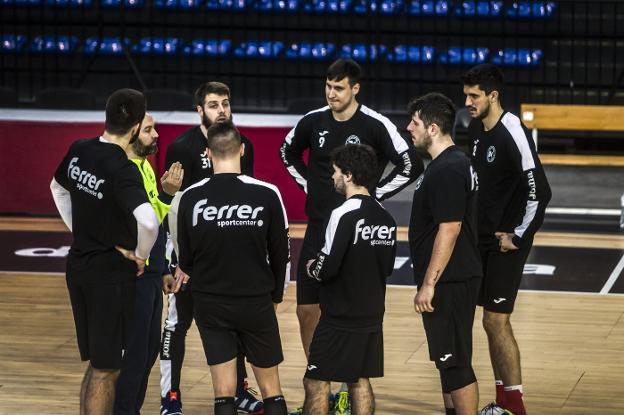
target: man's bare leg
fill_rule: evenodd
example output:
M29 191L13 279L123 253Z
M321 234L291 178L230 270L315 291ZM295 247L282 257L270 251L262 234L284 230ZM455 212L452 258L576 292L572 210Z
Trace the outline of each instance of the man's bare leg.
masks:
M306 378L303 380L305 392L305 397L303 413L305 415L310 415L327 414L329 410L329 405L328 396L330 392L330 382Z
M313 335L319 321L321 312L319 304L303 304L301 305L297 305L297 315L300 327L300 331L301 339L306 358L309 358L309 350Z
M354 415L373 415L375 411L375 400L373 391L369 379L365 378L360 378L357 383L349 383L348 386L351 397L351 413Z
M119 370L96 369L90 366L90 378L85 382L84 405L81 404L81 408L84 408L84 413L90 415L111 415L115 397L115 387L117 378L119 374Z

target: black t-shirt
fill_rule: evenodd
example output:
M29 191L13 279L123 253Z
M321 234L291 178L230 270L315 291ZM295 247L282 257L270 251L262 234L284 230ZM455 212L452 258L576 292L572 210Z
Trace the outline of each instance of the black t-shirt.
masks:
M212 164L208 157L207 150L207 141L201 129L201 126L196 126L186 131L172 142L167 149L165 161L165 169L167 169L175 162L180 162L184 170L183 182L180 190L184 190L192 184L209 177L213 176L213 169ZM253 146L250 140L246 137L241 135L241 141L245 146L244 154L241 160L241 173L253 177L253 169L254 155Z
M244 175L222 173L196 183L175 197L170 212L170 221L176 220L179 265L191 278L190 286L192 291L212 295L222 300L235 301L246 301L256 298L269 298L276 303L281 302L289 260L288 222L279 191L275 186Z
M429 164L426 170L417 180L414 195L409 230L409 242L414 271L415 284L421 285L431 259L434 242L440 223L451 222L462 222L462 226L449 262L440 279L440 282L461 281L482 275L479 252L477 245L477 199L478 181L467 156L454 145L445 150Z
M521 247L532 243L534 235L543 223L546 208L551 198L550 187L536 151L534 143L522 125L518 117L508 112L504 112L499 120L491 130L485 131L481 120L473 119L468 128L468 134L473 143L471 162L479 177L479 210L478 221L480 246L493 250L499 250L498 241L495 236L495 232L501 231L515 234L513 241L516 246Z
M94 138L76 141L71 146L55 173L55 180L70 192L72 211L72 231L74 239L68 257L68 275L78 275L85 279L96 279L110 281L119 280L136 273L136 264L126 259L115 249L116 245L133 251L137 244L137 224L133 214L134 209L144 203L149 203L142 181L140 173L120 146ZM115 277L114 272L123 272Z
M385 307L386 280L393 272L396 250L396 223L390 214L372 196L354 195L333 211L326 228L324 246L310 268L314 277L322 282L320 293L320 304L323 319L333 325L345 328L365 330L377 330L381 328Z
M307 193L306 204L306 213L310 221L323 222L330 214L332 210L344 203L344 197L335 191L331 177L333 173L330 157L331 150L346 144L368 144L376 151L379 168L377 174L376 189L371 189L371 194L379 200L383 200L397 193L415 179L423 171L423 163L412 148L398 132L396 127L389 119L361 104L352 117L345 121L337 121L328 106L306 114L288 134L280 150L280 155L289 173L300 187ZM389 160L396 166L389 175L379 181ZM309 149L309 157L307 165L303 162L303 152Z

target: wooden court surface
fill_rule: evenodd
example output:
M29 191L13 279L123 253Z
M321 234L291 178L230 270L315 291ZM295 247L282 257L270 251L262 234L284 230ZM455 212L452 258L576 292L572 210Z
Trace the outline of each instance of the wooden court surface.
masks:
M512 320L522 355L525 398L529 414L624 414L624 296L524 291L520 293ZM71 311L63 275L54 274L25 274L0 272L0 283L6 291L0 306L4 329L0 341L0 414L78 414L78 394L85 364L79 360ZM412 305L414 289L409 287L388 287L384 328L385 344L385 378L372 380L377 399L377 414L443 414L438 374L429 358L421 318L414 313ZM301 382L305 366L305 359L301 348L295 311L295 288L293 283L278 311L285 361L280 367L283 390L290 408L299 405L303 398ZM212 414L212 390L210 376L196 328L189 330L182 382L185 415ZM493 399L493 379L489 364L486 339L480 324L481 313L478 308L474 329L474 367L481 386L481 406ZM595 244L622 249L622 239L596 235L572 236L542 234L542 243ZM156 362L151 378L143 414L159 414L159 370ZM62 229L56 221L40 221L20 220L19 224L0 224L1 229Z

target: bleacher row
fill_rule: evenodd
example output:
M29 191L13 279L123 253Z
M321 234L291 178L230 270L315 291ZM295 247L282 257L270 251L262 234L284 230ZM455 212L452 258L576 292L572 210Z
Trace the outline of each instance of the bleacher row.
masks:
M195 10L202 8L209 10L232 11L285 12L327 13L338 14L365 14L378 13L383 15L438 16L454 15L460 17L512 18L529 19L547 19L553 17L557 3L533 0L515 1L506 7L503 1L493 0L466 0L462 1L444 0L152 0L153 7L160 9ZM0 6L10 6L27 7L44 6L68 8L93 7L97 0L0 0ZM145 8L148 4L147 0L98 0L102 8Z
M328 60L340 57L345 58L352 58L359 61L373 61L382 60L398 63L418 63L429 64L437 62L451 65L484 63L488 61L502 66L538 66L543 55L540 49L516 48L506 48L491 52L487 47L451 47L436 54L436 48L431 46L399 45L393 47L371 44L344 44L338 47L332 43L292 43L287 45L280 41L248 41L235 44L230 40L209 39L205 40L192 40L188 45L176 38L143 38L133 44L129 39L111 38L87 38L83 45L76 36L37 36L29 43L24 35L2 35L0 49L1 53L15 53L28 52L36 54L54 54L67 55L77 53L111 55L122 55L124 47L134 55L171 56L226 57L260 59Z

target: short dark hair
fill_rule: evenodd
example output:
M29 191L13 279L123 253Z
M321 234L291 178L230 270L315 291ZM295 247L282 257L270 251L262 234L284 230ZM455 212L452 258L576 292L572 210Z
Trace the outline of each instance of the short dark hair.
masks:
M346 77L347 77L350 85L352 86L360 82L363 75L362 69L358 63L351 59L338 59L330 65L327 70L326 79L333 81L340 81Z
M207 144L213 155L218 158L222 158L233 155L239 151L241 142L240 134L236 127L229 121L216 123L209 127L207 131Z
M477 86L488 95L495 90L499 92L499 96L501 96L504 85L504 76L500 68L495 65L489 63L485 63L473 67L466 72L461 78L463 85L472 86Z
M220 82L213 81L202 84L198 87L194 94L194 99L197 106L204 106L204 101L206 96L212 93L230 98L230 91L229 87L225 84Z
M429 93L420 97L413 99L408 105L408 112L411 117L416 113L423 122L426 127L435 123L439 127L442 134L451 134L455 122L456 110L454 104L448 97L440 93Z
M105 130L109 133L115 135L125 135L137 124L141 123L144 117L146 110L146 100L143 94L139 91L127 88L125 89L120 89L114 92L107 98L105 113L106 118L105 123Z
M332 164L339 168L343 174L351 174L353 182L357 185L369 188L373 185L378 173L378 164L376 154L371 146L364 144L347 144L334 149L331 153L331 160Z

